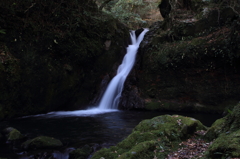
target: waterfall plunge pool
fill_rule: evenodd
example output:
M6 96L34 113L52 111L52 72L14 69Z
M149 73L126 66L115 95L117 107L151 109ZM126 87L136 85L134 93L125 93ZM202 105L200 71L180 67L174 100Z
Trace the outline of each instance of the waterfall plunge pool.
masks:
M145 119L150 119L157 116L167 114L171 115L176 114L195 118L201 121L204 125L209 126L217 119L221 117L221 115L213 114L188 113L172 112L143 111L116 111L111 110L110 112L103 112L100 114L88 114L84 113L81 115L75 111L63 112L59 112L49 113L45 115L39 115L13 119L8 121L4 121L0 123L0 130L1 130L7 127L13 127L19 130L22 134L27 135L30 139L39 136L48 136L56 138L61 140L66 147L73 147L77 148L85 145L86 144L92 144L96 143L99 144L108 143L115 144L119 142L129 135L134 127L141 121ZM3 157L8 157L8 155L12 155L12 151L8 150L6 143L1 143L0 156Z

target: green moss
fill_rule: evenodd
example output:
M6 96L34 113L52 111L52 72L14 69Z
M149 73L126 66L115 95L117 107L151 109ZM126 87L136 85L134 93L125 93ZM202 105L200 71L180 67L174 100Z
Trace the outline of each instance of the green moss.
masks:
M157 110L161 108L161 104L158 102L150 101L152 102L146 102L145 105L145 109L150 110Z
M119 155L119 159L132 159L147 158L145 159L149 158L153 158L154 157L154 153L153 152L156 147L156 142L154 141L146 141L142 142L138 144L137 144L127 152L126 152L121 155Z
M145 141L148 141L156 139L159 135L159 131L153 131L145 132L141 132L136 130L131 134L124 140L117 145L119 147L122 149L129 149L133 147L135 145Z
M8 140L13 141L14 140L18 140L22 138L23 138L23 136L17 129L13 129L7 136Z
M24 136L20 133L21 132L16 129L12 127L7 127L9 128L5 128L3 131L4 135L5 134L7 138L7 140L12 141L22 139Z
M172 128L176 128L177 124L172 116L168 115L161 115L163 116L154 117L156 118L141 121L134 129L134 131L149 132L147 131L156 130L163 130Z
M71 152L70 152L69 156L70 154L69 158L72 159L85 159L91 154L92 150L92 148L90 146L86 145L84 147L77 149Z
M27 141L22 144L22 147L25 149L33 149L38 148L36 149L47 148L52 148L59 147L63 146L62 142L60 140L50 137L44 136L41 136L37 137L33 139Z
M206 128L200 121L193 118L181 118L181 121L184 123L182 127L181 132L182 132L184 136L182 137L188 136L186 135L193 134L195 131L200 130L207 130L207 126Z
M226 124L225 131L232 131L230 132L234 131L239 130L240 126L240 103L238 103L234 108L232 111L232 113L228 114L226 121Z
M240 104L237 104L234 108L232 112L223 118L219 119L213 123L213 124L208 131L205 136L209 139L213 141L212 145L210 145L205 155L209 158L229 158L240 157L240 148L239 144L240 140L239 119L240 111Z
M219 134L223 133L223 128L226 123L226 118L221 118L217 120L216 120L208 130L205 136L207 139L212 140L218 137Z
M145 158L151 158L155 157L161 158L165 158L169 152L178 148L179 146L179 142L183 139L185 139L188 135L192 134L197 130L205 130L206 127L196 120L192 118L185 117L176 115L171 116L169 115L162 115L148 120L144 120L137 125L129 136L121 142L114 146L108 149L103 149L95 153L92 158L94 159L98 159L102 157L109 159L114 159L119 157L122 158L132 159Z
M102 149L99 151L98 151L95 153L94 154L92 158L95 159L99 159L103 158L110 159L114 159L118 157L118 153L117 155L116 151L110 151L110 149L104 148Z
M239 102L238 100L228 100L224 102L220 105L219 106L219 107L224 108L224 113L227 114L231 113L232 112L234 108Z
M240 157L240 144L239 146L240 140L240 130L233 132L232 133L228 132L221 134L217 139L213 141L212 145L210 145L207 152L209 157L214 158L225 158L229 157L233 158L236 157Z

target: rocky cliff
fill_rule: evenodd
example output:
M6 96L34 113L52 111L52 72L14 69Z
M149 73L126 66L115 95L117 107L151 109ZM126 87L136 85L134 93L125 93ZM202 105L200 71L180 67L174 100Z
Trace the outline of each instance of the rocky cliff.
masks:
M171 1L167 2L172 6L169 11L164 11L164 21L157 22L150 27L150 29L141 45L138 55L138 61L135 68L126 83L126 88L123 94L123 103L119 106L123 109L129 109L142 108L152 110L196 111L209 112L222 112L228 106L236 104L239 100L240 82L240 50L239 52L240 44L240 11L238 3L230 3L223 1L216 2L200 1L195 0L188 3L183 3L186 1L179 1L175 4ZM132 101L132 99L142 99L141 103ZM159 5L160 10L165 6Z

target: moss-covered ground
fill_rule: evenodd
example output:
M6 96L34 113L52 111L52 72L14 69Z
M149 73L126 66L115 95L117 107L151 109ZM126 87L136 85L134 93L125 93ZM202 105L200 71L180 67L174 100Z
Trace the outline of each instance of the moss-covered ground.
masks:
M153 158L155 157L160 158L164 158L171 152L179 148L179 144L182 140L186 139L193 134L196 130L206 130L206 127L197 120L192 118L175 115L172 116L168 115L162 115L164 116L159 116L152 119L142 121L136 126L131 134L125 139L121 142L114 146L109 149L105 148L99 151L94 154L93 159L108 158L108 159L121 158L126 159L148 158Z

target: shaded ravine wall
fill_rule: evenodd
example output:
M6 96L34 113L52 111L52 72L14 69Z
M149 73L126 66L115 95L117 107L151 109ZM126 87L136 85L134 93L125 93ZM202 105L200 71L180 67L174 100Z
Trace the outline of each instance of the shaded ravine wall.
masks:
M0 30L4 33L0 33L0 120L2 119L25 115L49 112L55 110L68 110L84 108L94 97L99 88L100 83L104 76L108 74L113 77L113 66L120 61L124 55L129 36L128 28L110 16L98 11L97 7L94 2L87 0L81 1L63 1L59 2L38 0L33 3L27 0L18 2L10 0L0 2Z
M229 107L235 105L240 99L240 30L240 23L239 12L236 12L239 6L232 7L224 3L217 3L193 1L189 10L184 7L179 7L176 11L172 13L173 17L167 18L161 22L157 22L150 27L150 29L140 47L137 63L134 69L126 82L125 88L120 106L121 109L137 109L160 110L187 111L192 111L216 113L221 113Z

